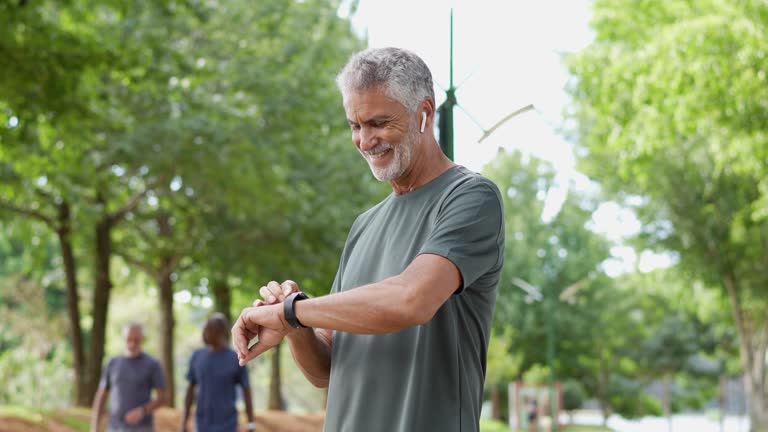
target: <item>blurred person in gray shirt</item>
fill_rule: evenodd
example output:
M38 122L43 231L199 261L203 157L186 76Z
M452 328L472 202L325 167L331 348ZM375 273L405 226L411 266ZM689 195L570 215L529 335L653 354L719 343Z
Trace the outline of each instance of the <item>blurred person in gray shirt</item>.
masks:
M142 324L131 322L123 328L125 347L124 354L111 358L103 372L92 407L91 424L91 432L98 432L105 402L109 396L109 417L107 425L107 432L153 432L153 411L166 403L165 383L162 369L158 361L142 351L144 332ZM152 389L156 390L156 397L152 399Z

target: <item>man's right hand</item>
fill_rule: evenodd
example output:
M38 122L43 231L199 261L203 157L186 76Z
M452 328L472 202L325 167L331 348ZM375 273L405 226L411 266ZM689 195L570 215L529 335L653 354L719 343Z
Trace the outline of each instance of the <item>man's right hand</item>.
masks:
M258 290L263 299L256 300L252 305L255 307L265 304L273 304L284 301L290 294L300 291L297 283L291 280L287 280L280 284L275 281L271 281L265 286L263 286Z
M143 406L142 406L129 410L124 417L125 422L130 425L135 425L139 423L145 416L146 412Z

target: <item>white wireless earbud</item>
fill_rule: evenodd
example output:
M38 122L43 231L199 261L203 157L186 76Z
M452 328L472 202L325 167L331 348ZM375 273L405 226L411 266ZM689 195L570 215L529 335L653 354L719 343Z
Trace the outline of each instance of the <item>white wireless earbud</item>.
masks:
M420 128L420 133L422 133L424 132L427 116L426 112L422 112L422 120Z

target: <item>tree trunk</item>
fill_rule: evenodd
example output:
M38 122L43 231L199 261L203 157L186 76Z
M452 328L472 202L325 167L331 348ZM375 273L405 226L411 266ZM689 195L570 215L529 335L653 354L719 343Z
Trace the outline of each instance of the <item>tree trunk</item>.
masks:
M610 377L606 374L601 372L597 382L597 397L601 412L602 416L602 426L607 428L607 423L609 418L611 414L611 410L610 405L608 401L608 388Z
M768 431L768 397L766 396L765 381L765 350L760 360L753 363L753 369L744 376L749 416L751 425L750 432L763 432Z
M175 395L174 340L174 330L175 324L173 312L173 282L171 278L172 270L168 267L172 266L173 258L163 257L161 260L161 270L158 274L157 281L159 292L160 322L160 348L162 363L166 381L166 387L169 397L169 407L175 407Z
M719 417L719 428L720 432L724 432L724 423L726 412L726 399L727 383L727 379L726 374L722 373L719 380L719 394L718 401L720 414Z
M500 419L501 415L501 397L499 387L498 385L493 385L491 389L491 417L494 419Z
M160 321L160 350L166 382L166 388L169 395L169 407L175 407L175 394L174 339L174 331L175 323L173 311L173 284L172 275L176 267L177 259L171 254L166 253L160 257L157 269L156 276L159 293ZM172 242L173 233L169 214L160 211L156 218L159 230L159 236L163 241Z
M95 225L95 274L92 314L93 322L91 333L89 356L87 362L86 388L88 397L92 399L98 387L98 383L101 375L102 365L106 335L106 327L109 303L112 285L110 277L110 261L112 250L111 235L112 221L106 216Z
M224 314L231 326L232 325L231 314L231 289L227 281L227 275L213 279L211 287L214 303L214 311Z
M672 432L672 424L671 389L671 377L669 373L666 373L663 378L663 393L662 402L664 414L667 419L668 423L668 428L669 432Z
M723 283L726 289L739 336L740 358L744 374L744 385L747 401L751 432L763 432L768 431L768 389L766 389L766 355L768 351L768 316L765 322L750 326L746 321L738 293L736 275L732 272L724 272Z
M85 407L91 404L91 395L87 390L86 367L82 331L80 323L79 296L76 274L77 269L71 241L71 223L70 208L68 202L62 202L58 207L58 227L57 231L62 257L65 279L66 304L69 327L69 335L72 348L75 379L74 398L76 405Z
M280 343L272 349L271 364L271 374L270 389L268 407L269 410L284 410L285 408L282 395L281 386L280 359Z
M601 411L602 417L602 425L605 429L607 426L608 420L610 416L610 410L608 406L608 402L600 400L599 403Z

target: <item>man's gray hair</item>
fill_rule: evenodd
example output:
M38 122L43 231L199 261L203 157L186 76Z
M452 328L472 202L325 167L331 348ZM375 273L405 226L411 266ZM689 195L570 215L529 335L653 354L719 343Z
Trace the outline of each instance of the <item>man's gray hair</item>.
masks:
M144 334L144 325L137 321L130 321L124 325L122 331L123 331L123 335L127 334L128 332L135 329L140 331L143 336Z
M431 72L423 60L415 54L402 48L374 48L359 52L353 55L337 77L337 84L345 98L349 91L357 92L368 90L377 86L382 86L386 95L402 104L411 112L415 112L418 105L428 96L434 101L434 92Z

